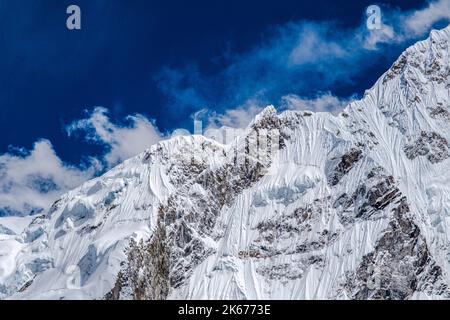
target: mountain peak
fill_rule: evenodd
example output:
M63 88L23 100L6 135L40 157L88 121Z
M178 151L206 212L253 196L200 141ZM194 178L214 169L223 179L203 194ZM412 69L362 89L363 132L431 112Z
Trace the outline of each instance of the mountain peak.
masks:
M238 132L237 150L203 137L176 137L153 146L149 150L65 195L54 204L49 215L36 217L24 230L12 230L0 222L0 248L7 248L0 264L0 297L28 298L125 299L399 299L450 298L450 234L448 227L450 212L449 193L450 89L449 28L431 33L430 39L409 48L362 99L349 105L340 116L294 112L278 115L273 105L265 108L246 129ZM270 129L277 129L281 138L279 147L262 134ZM257 150L255 156L247 156L251 149ZM236 152L247 153L242 158Z

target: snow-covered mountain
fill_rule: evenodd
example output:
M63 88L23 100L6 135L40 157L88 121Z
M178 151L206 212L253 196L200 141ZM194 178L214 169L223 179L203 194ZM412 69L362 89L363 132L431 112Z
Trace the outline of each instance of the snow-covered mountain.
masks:
M278 114L273 107L268 107L231 143L223 144L201 136L178 137L162 142L95 179L66 194L44 215L31 218L0 218L0 298L29 299L362 299L450 299L450 153L450 27L440 31L432 31L429 38L410 47L360 100L352 103L340 114L288 111Z

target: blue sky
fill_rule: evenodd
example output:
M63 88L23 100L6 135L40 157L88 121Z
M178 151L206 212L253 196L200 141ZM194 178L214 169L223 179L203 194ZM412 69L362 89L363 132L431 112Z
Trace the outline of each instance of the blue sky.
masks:
M212 126L242 126L265 105L273 104L279 108L306 108L318 111L338 111L348 101L362 95L393 62L400 52L413 42L425 38L431 27L444 26L448 19L449 0L425 1L355 1L334 0L220 1L73 0L69 1L39 0L0 0L0 167L0 212L30 212L37 208L44 208L60 194L144 149L177 128L192 130L192 115L201 110L202 119ZM382 8L384 30L376 33L368 31L365 25L365 8L375 3ZM82 30L70 31L66 28L66 8L71 4L79 5L82 15Z

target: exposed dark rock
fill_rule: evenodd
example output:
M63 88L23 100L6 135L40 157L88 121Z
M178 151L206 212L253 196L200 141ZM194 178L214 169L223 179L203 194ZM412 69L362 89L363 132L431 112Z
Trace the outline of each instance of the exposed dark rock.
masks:
M255 143L254 138L259 142L259 131L267 129L278 129L281 124L278 118L269 113L253 125L255 135L249 135L243 150L236 150L240 159L235 158L235 163L226 165L221 168L210 170L206 163L198 162L194 159L177 167L170 168L168 174L173 178L171 182L180 187L177 192L169 197L166 204L160 207L160 214L158 220L158 226L150 242L132 244L128 252L128 261L118 276L115 286L107 296L108 299L118 299L128 292L132 299L165 299L169 293L171 288L178 288L189 278L194 268L216 251L203 240L206 237L215 237L216 220L223 206L232 204L237 195L263 177L271 163L272 154L266 150L261 150L261 146L257 145L257 151L266 154L267 158L262 159L257 155L249 154L249 143ZM241 257L256 257L257 253L250 251L241 253ZM197 185L203 190L200 195L192 191L192 185ZM270 150L273 142L269 133L267 143L263 145ZM145 161L151 161L152 155L147 155Z
M163 215L161 211L158 218L157 226L150 240L137 243L133 240L131 241L128 252L128 259L122 270L118 275L115 285L111 291L105 297L105 299L112 300L124 299L143 300L162 300L166 299L169 293L169 252L166 243L166 232L163 220Z
M393 216L388 228L378 242L373 252L366 254L354 275L349 275L344 287L353 299L368 299L401 300L410 298L418 290L448 290L440 283L441 277L441 269L435 263L430 255L428 248L419 228L409 217L409 208L404 197L398 203L397 207L393 209Z
M361 219L376 218L375 215L379 213L383 213L386 208L394 203L399 198L401 194L392 176L387 175L382 167L375 167L367 173L366 178L361 184L357 186L355 190L352 194L344 193L337 197L333 204L333 208L338 209L338 213L340 220L343 225L347 225L354 222L357 219Z
M445 108L442 104L443 103L438 103L435 107L431 108L431 107L427 109L430 111L430 117L434 119L437 119L450 120L450 114L449 107Z
M33 279L30 280L25 283L18 291L19 292L24 292L27 288L31 286L34 281L35 276L34 278L33 276Z
M289 214L276 214L273 218L260 222L256 227L259 233L259 235L247 251L242 252L239 257L242 259L265 259L265 264L255 271L260 274L271 280L279 280L283 282L299 278L303 275L306 270L312 266L319 268L323 268L323 259L321 250L326 246L331 244L339 235L326 229L313 231L315 225L319 225L321 220L329 218L329 213L326 206L328 199L322 199L313 202L313 203L304 207L298 208ZM280 255L290 256L292 263L279 263L275 258ZM286 239L303 239L298 245L294 246L287 244Z
M59 199L55 201L50 208L48 212L48 216L51 217L51 215L59 209L61 205L62 199Z
M404 151L409 160L413 160L420 156L426 156L428 160L432 163L437 163L443 161L449 157L449 146L447 141L445 138L434 132L428 132L422 131L420 136L414 143L406 145Z
M344 175L348 173L352 169L356 162L358 162L362 157L362 150L354 148L342 156L340 162L332 169L332 173L329 178L329 182L331 186L337 185Z
M407 56L406 54L402 54L402 56L396 61L388 72L385 76L383 80L383 84L384 84L398 75L400 75L405 67L408 61Z

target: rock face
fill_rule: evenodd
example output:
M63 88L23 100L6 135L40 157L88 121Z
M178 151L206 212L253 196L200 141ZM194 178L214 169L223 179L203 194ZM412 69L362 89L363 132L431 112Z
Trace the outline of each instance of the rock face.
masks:
M413 143L409 145L406 145L404 149L407 157L412 160L419 156L425 156L432 163L437 163L443 161L449 157L449 146L447 141L445 138L434 132L426 132L422 131L420 137Z
M409 48L365 95L363 99L352 103L338 116L326 113L286 111L278 115L273 107L266 108L232 143L223 144L201 136L179 137L159 143L100 177L86 183L65 195L43 216L28 218L21 228L13 229L11 221L0 218L0 297L54 299L427 299L450 299L450 196L449 146L450 132L450 60L449 56L450 28L431 32L430 38Z
M124 299L141 300L163 300L167 298L170 286L169 277L170 268L169 251L166 241L167 237L164 223L163 222L163 211L159 216L156 229L153 233L149 241L141 241L138 243L132 238L129 245L127 258L121 270L118 274L115 285L109 293L105 295L105 299L112 300Z
M431 296L435 295L449 299L450 291L446 282L443 278L442 270L429 255L429 250L418 226L408 216L409 208L404 197L392 211L393 215L388 228L378 241L374 250L365 256L355 273L347 280L346 289L351 297L355 299L392 299L401 300L411 298L418 289Z

